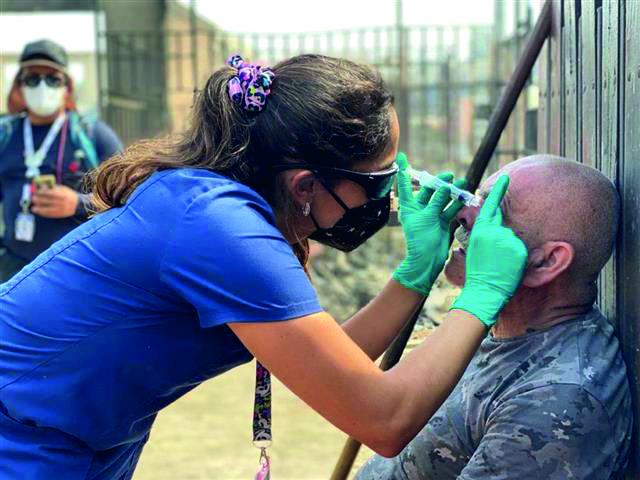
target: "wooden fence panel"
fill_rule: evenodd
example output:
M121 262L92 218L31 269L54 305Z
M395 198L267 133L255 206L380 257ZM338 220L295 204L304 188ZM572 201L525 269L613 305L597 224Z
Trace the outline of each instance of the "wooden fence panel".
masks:
M577 141L581 147L579 152L582 162L593 167L597 165L596 156L599 133L597 118L599 117L599 109L596 86L600 74L598 58L601 54L596 48L596 10L595 0L582 0L580 20L579 49L578 55L580 67L580 99L578 124L580 128Z
M539 95L537 139L538 152L545 153L550 152L550 126L551 104L551 54L551 41L549 38L545 43L538 59L539 77ZM541 0L540 4L544 4L544 0Z
M602 27L602 94L602 114L598 119L601 124L602 139L600 147L601 162L600 169L606 175L615 183L618 184L618 143L619 131L618 126L619 104L618 76L619 66L619 31L618 22L619 16L618 1L606 1L601 7L599 16ZM599 305L605 315L613 321L617 321L616 264L616 252L600 274L599 295Z
M636 410L634 430L635 438L628 478L638 479L640 475L640 416L639 412L640 398L640 207L640 8L639 1L628 1L621 4L624 41L620 43L624 60L624 71L620 70L620 83L622 92L624 113L620 116L621 126L623 133L620 148L620 180L619 185L622 201L622 216L618 255L618 313L619 331L633 388L634 403Z
M620 230L613 257L600 275L598 302L604 314L615 323L622 346L632 388L635 414L634 435L627 479L640 479L640 204L640 86L640 0L553 0L552 33L541 66L541 107L539 119L539 149L561 154L599 169L617 185L622 200Z
M551 35L549 39L549 53L547 68L550 69L550 79L549 126L549 146L548 153L552 153L557 155L561 155L561 140L564 136L563 134L564 120L564 111L561 105L564 103L563 84L563 71L561 50L562 42L562 1L554 1L552 4L552 16Z
M564 102L565 118L564 137L560 140L562 154L572 160L579 160L578 155L577 143L578 121L578 94L577 96L578 83L577 34L577 23L576 0L564 0L563 13L562 42L562 50L564 69Z

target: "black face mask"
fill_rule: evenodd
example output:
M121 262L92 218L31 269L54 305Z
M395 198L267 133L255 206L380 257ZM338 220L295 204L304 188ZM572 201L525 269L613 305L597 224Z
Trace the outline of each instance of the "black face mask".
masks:
M311 218L317 229L309 238L330 247L346 252L350 252L361 245L387 224L390 211L390 191L385 197L369 201L360 207L349 208L331 188L326 189L346 212L332 228L320 228L312 213Z

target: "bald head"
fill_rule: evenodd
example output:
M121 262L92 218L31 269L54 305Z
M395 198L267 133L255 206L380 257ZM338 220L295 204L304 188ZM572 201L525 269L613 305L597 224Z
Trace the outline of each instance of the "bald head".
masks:
M530 250L550 241L562 241L573 245L575 255L572 264L567 273L575 280L593 282L611 254L618 222L619 199L614 185L599 171L585 165L558 157L546 155L536 155L521 159L506 166L487 180L481 190L488 190L500 174L508 173L511 181L503 206L505 221L525 242Z

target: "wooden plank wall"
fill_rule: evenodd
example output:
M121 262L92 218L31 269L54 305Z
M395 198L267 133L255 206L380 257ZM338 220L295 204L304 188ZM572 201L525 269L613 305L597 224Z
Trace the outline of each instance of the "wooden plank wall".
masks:
M633 448L627 478L640 479L640 198L640 0L553 0L552 34L543 52L540 62L540 103L538 119L538 147L540 151L562 155L597 168L607 175L618 187L622 202L619 235L614 255L599 278L599 304L606 315L615 323L622 346L633 392L635 413Z
M632 370L635 387L635 455L633 464L634 478L640 477L640 396L639 392L640 346L640 3L636 0L627 0L625 4L620 6L621 30L624 28L623 42L619 42L621 60L619 82L621 92L620 133L618 180L622 198L622 215L621 230L619 238L617 291L618 297L618 321L621 339L626 349L627 366Z

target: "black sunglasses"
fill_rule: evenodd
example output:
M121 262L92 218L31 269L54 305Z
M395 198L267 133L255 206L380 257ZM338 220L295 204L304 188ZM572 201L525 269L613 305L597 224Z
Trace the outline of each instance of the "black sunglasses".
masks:
M59 87L66 83L64 77L54 74L28 74L21 77L21 82L25 85L29 87L37 87L43 79L47 86L55 88Z
M383 170L370 172L363 172L333 167L317 166L312 166L302 163L291 163L289 164L282 164L271 167L272 170L281 171L299 168L309 170L321 177L337 179L346 179L354 182L363 187L367 196L370 200L382 199L388 195L392 188L395 177L399 170L397 164L393 163L391 167Z

